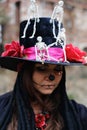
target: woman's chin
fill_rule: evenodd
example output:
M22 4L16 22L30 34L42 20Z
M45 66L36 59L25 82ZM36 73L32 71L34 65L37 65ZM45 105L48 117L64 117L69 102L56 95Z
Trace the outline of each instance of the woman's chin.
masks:
M54 90L49 89L47 90L41 91L40 93L45 95L49 95L53 93Z

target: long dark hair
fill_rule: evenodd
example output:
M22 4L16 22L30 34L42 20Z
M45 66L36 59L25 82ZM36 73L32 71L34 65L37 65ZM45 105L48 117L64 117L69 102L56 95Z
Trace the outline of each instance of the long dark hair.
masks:
M72 103L68 98L66 93L65 80L65 67L63 67L63 73L62 78L59 85L52 94L45 99L44 97L42 98L40 98L39 94L34 94L33 93L35 91L34 89L30 90L30 85L32 88L32 82L31 82L33 71L34 64L32 63L33 64L29 64L29 66L24 65L25 67L23 67L21 71L18 73L17 80L16 80L13 92L12 92L1 97L0 98L0 130L6 130L13 117L13 113L17 118L17 129L20 130L34 130L36 129L35 122L35 118L33 110L29 101L33 101L37 101L42 105L43 100L42 99L44 98L47 103L48 106L44 107L45 110L50 112L51 113L51 117L45 130L61 130L64 125L64 127L65 129L70 130L82 130L85 128L82 126L82 122L79 118L78 112L77 114L75 108L75 107ZM28 84L26 81L27 81L24 72L26 66L27 68L28 67L30 71L29 71L28 75L30 78L28 78ZM30 91L35 96L34 100L31 98L33 97L30 93ZM14 125L12 130L15 130ZM13 109L16 108L16 111ZM27 83L25 84L24 84L25 82ZM29 88L29 92L28 90ZM30 79L30 82L29 80ZM52 108L49 108L50 107Z
M33 87L32 76L35 64L34 63L32 64L26 65L26 68L25 66L23 67L27 69L24 69L23 80L23 87L27 89L28 94L30 101L30 102L34 102L35 104L39 104L43 110L44 111L50 112L52 116L51 117L49 121L48 126L46 129L47 130L55 130L53 129L57 130L61 130L64 124L63 119L60 113L61 102L62 98L62 92L61 88L62 90L64 83L65 85L65 75L64 66L63 69L63 76L58 86L51 95L47 95L47 96L42 95Z
M33 69L35 64L33 63L29 63L29 65L24 67L24 72L22 69L23 74L19 73L19 75L17 79L18 82L16 82L16 88L18 89L20 89L16 91L19 92L19 97L18 97L16 93L18 104L24 106L23 108L21 107L20 106L19 113L21 110L20 117L20 118L23 122L25 118L25 124L24 122L20 124L19 122L19 125L18 123L20 129L17 130L21 130L21 128L20 126L23 124L24 129L22 130L35 130L35 126L34 113L32 109L31 104L29 104L29 101L32 101L36 103L39 103L44 109L45 110L51 113L51 117L48 123L48 125L45 130L62 130L64 127L64 129L73 130L81 130L83 129L81 125L81 123L76 112L74 107L72 103L68 98L66 91L66 87L65 85L66 79L65 68L63 65L63 74L60 82L58 86L51 95L46 96L42 96L35 90L33 86L32 79ZM28 115L26 111L26 114L24 109L26 104L27 107L28 105L28 113L30 113L30 118L26 116ZM29 68L29 71L27 71L27 75L25 74L24 74L27 69L28 70ZM21 95L22 97L23 98L19 101L19 98ZM20 83L23 79L23 85ZM28 75L29 78L27 79L26 79ZM46 102L46 105L44 105L45 103L43 102ZM21 90L22 88L23 90L22 92ZM24 96L25 99L23 99ZM25 67L26 69L25 71ZM26 124L27 122L27 126ZM29 99L31 100L28 100Z

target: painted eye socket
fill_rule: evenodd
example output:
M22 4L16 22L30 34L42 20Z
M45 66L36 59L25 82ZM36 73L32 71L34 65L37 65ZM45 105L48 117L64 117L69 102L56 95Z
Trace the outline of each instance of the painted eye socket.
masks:
M36 67L35 70L39 72L45 72L47 69L43 66L39 66L41 67Z
M55 68L54 71L59 72L63 71L62 70L62 68Z
M60 72L62 72L62 67L61 66L57 66L53 69L52 70L45 66L36 66L35 68L35 72L36 71L40 73L45 73L50 72L50 71L55 73L58 74Z
M61 74L63 70L62 67L58 66L54 69L54 71L57 75L58 74L61 72Z

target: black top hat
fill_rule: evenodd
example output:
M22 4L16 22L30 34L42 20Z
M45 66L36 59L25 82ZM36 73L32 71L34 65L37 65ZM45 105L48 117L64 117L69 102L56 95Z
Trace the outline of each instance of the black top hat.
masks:
M0 57L0 66L5 68L13 70L18 71L18 70L22 64L22 63L37 62L54 64L69 65L81 65L85 63L86 61L86 52L81 51L79 48L73 46L72 44L66 45L66 41L65 30L61 21L61 19L59 19L57 20L54 16L54 19L53 16L51 18L45 17L47 18L34 18L23 21L20 25L20 42L13 41L11 44L6 44L5 46L5 50Z

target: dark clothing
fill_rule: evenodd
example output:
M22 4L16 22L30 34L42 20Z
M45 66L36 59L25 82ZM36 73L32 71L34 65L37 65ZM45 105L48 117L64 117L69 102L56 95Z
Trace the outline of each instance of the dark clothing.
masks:
M24 86L23 88L23 82L22 84L23 78L21 71L18 75L13 91L0 97L0 130L7 130L7 127L9 123L10 123L14 112L14 108L16 107L17 108L17 112L18 122L17 130L36 130L35 121L35 116L32 108L29 102L30 98L28 91L26 91L26 87ZM55 119L57 115L58 117L58 112L62 116L64 124L64 126L63 130L87 130L87 108L84 106L79 104L72 100L69 100L66 92L65 79L65 69L64 67L62 78L59 85L58 86L50 96L51 101L55 102L56 108L52 111L51 111ZM58 95L60 95L60 99L59 99ZM60 100L60 104L59 103Z
M87 108L84 106L75 102L76 101L71 100L70 103L72 107L71 110L73 107L74 112L76 117L74 117L78 119L74 119L78 121L79 121L82 129L80 130L87 130ZM0 95L0 123L2 119L1 119L4 115L4 112L7 110L5 110L7 106L6 107L7 102L9 104L12 94L12 92L5 94L1 96ZM68 128L67 121L68 123L68 119L65 121L66 125L65 123L66 127L66 130L72 130L72 125L71 128ZM64 108L61 109L64 111ZM69 109L68 113L69 115L69 111L70 111ZM66 116L67 115L62 115L65 116ZM63 118L66 119L65 117ZM71 116L70 118L72 118ZM77 130L79 130L78 128ZM73 125L73 122L72 123Z

